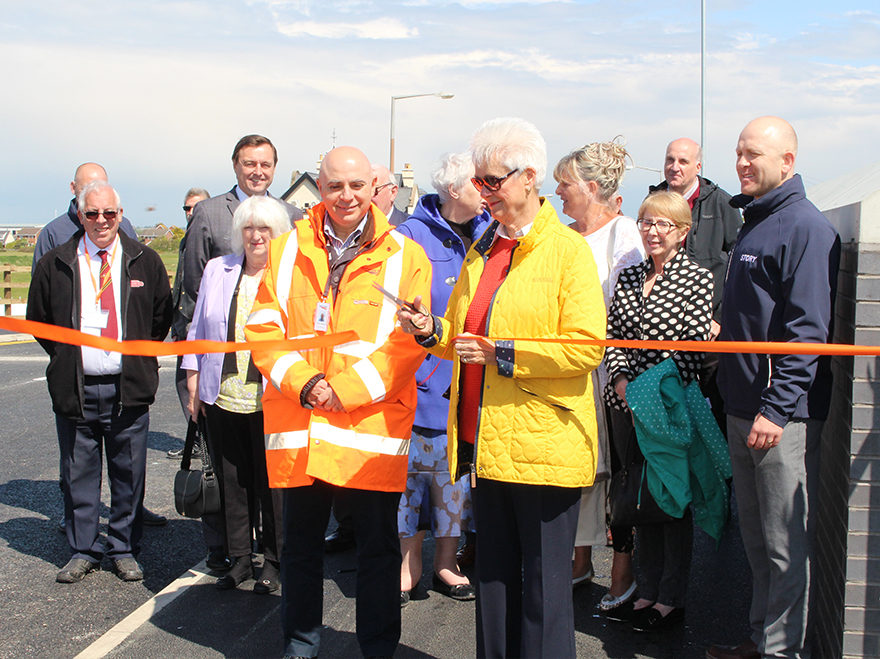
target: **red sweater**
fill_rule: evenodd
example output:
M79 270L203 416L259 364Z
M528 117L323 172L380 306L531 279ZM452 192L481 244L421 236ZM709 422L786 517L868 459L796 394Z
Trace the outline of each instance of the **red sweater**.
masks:
M464 332L482 336L486 335L489 308L496 292L508 274L513 250L518 241L499 235L491 249L465 319ZM484 370L483 365L462 363L460 371L460 388L458 417L459 440L475 444Z

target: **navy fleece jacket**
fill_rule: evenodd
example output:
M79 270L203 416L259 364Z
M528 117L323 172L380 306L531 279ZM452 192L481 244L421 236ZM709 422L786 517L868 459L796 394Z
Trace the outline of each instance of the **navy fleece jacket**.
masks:
M816 207L807 200L800 175L796 175L757 200L741 194L733 198L730 205L744 208L744 224L730 257L727 277L724 286L720 340L825 343L830 340L840 254L840 240L836 231ZM721 354L718 381L727 414L751 420L759 412L771 422L784 427L791 418L823 420L827 416L831 390L830 358L810 355Z

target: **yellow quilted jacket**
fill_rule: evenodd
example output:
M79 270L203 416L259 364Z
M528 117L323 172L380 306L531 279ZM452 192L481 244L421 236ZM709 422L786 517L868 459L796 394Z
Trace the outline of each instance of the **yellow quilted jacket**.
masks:
M561 224L553 207L544 201L531 229L515 246L509 273L498 290L490 308L486 335L494 339L513 339L514 363L511 376L501 375L495 363L485 367L474 461L477 477L509 482L568 487L590 486L596 473L597 431L590 375L603 358L603 348L595 346L529 342L526 338L605 339L606 312L596 266L590 248L579 234ZM450 472L457 473L457 423L459 367L451 340L460 333L495 235L496 221L471 248L436 334L427 341L432 353L454 361L448 429Z

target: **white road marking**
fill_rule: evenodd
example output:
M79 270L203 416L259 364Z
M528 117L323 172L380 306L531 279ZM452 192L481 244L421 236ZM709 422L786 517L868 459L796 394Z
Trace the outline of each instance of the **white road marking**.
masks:
M143 624L182 594L189 588L205 578L210 578L204 559L197 565L190 569L118 623L80 653L76 655L76 659L99 659L105 656L120 644Z

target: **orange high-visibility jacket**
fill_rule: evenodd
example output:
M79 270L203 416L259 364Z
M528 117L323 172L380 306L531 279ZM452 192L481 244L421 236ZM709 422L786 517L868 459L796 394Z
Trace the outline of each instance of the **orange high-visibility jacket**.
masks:
M329 287L330 318L326 332L315 331L315 310L323 296L329 273L328 253L323 228L325 205L319 204L288 233L271 242L267 267L246 327L248 341L299 338L354 329L360 339L330 348L294 352L251 350L255 364L269 382L262 397L268 474L270 487L293 487L311 484L315 479L350 488L384 491L404 491L410 438L416 403L415 373L424 357L423 349L397 325L396 306L373 287L374 282L410 302L419 294L430 306L431 265L421 246L397 232L374 204L371 209L375 230L374 237L345 268L335 296ZM302 407L299 394L310 379L322 372L343 405L345 412L333 413Z

